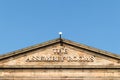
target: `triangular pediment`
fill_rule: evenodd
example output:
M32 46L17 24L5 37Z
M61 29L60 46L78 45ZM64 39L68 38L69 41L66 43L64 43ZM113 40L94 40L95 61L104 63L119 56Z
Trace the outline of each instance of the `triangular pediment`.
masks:
M68 40L64 39L58 39L60 38L56 39L40 44L19 50L13 52L0 56L0 67L3 68L10 68L8 67L17 68L98 68L105 68L109 66L109 68L113 68L115 67L120 68L120 56L101 50L94 48L81 44Z

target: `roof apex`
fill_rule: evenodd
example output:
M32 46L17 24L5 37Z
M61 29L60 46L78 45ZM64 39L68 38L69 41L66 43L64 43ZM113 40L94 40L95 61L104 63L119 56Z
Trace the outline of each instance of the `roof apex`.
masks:
M4 55L0 55L0 60L5 59L12 56L20 54L34 50L40 48L54 44L62 42L63 43L73 46L83 49L89 51L97 53L103 55L116 59L120 60L120 55L113 54L113 53L102 50L88 46L80 43L74 42L73 41L62 38L55 38L57 39L50 40L46 42L40 43L42 44L38 44L28 47L18 50L5 54Z

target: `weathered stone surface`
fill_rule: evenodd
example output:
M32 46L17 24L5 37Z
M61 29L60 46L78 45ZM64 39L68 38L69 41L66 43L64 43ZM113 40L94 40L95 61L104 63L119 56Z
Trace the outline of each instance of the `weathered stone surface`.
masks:
M70 80L68 79L72 80L70 79L75 80L73 79L77 80L76 79L82 80L80 79L89 80L87 79L99 80L118 80L120 79L120 75L119 77L120 73L119 70L113 69L112 70L104 69L100 70L102 69L94 69L96 70L88 69L32 69L34 70L28 69L16 69L12 70L10 69L6 69L8 70L3 70L1 75L4 80L6 78L13 79L19 80L17 79L22 78L22 80L25 79L31 80L31 79L35 80L34 79L44 80L42 79L48 79L48 80L50 79L54 80L53 79L57 80L56 79L60 80L58 79L65 79L63 80L67 79Z
M33 46L29 48L22 49L15 52L13 52L7 55L0 56L0 80L91 80L120 80L120 60L119 56L117 56L111 53L93 48L83 45L72 42L68 40L63 39L62 42L58 39L51 41L39 45ZM61 43L62 45L62 46L60 45Z

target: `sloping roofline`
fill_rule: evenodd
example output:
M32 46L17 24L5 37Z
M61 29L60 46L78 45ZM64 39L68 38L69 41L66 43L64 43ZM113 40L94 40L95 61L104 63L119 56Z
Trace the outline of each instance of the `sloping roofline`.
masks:
M110 57L115 59L120 60L120 55L113 54L113 53L102 50L95 48L82 44L71 41L63 38L59 38L52 40L39 44L28 47L18 50L12 52L2 55L0 55L0 60L2 60L16 55L23 54L23 53L38 49L39 48L45 47L50 45L58 43L62 43L77 47L88 51L95 52L95 53Z

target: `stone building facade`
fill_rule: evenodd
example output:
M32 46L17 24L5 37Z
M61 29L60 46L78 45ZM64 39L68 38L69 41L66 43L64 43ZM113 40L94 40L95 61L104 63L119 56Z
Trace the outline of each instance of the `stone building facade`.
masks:
M101 50L85 45L81 44L65 39L57 38L59 39L50 40L50 41L39 44L32 46L19 50L6 54L0 56L0 80L120 80L120 56L106 51Z

